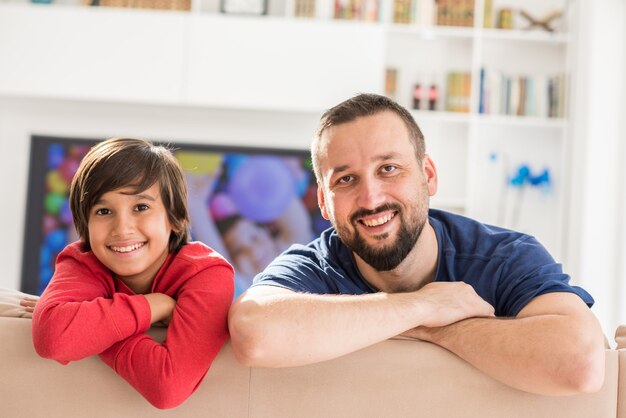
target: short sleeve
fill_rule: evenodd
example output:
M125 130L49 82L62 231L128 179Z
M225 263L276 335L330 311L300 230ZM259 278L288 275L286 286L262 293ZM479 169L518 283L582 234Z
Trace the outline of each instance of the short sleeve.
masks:
M503 263L497 289L496 315L514 317L534 298L543 294L558 292L565 292L577 294L590 308L595 301L590 294L581 288L570 284L570 276L563 272L561 264L557 263L548 252L535 238L528 236L527 239L518 241L512 252Z

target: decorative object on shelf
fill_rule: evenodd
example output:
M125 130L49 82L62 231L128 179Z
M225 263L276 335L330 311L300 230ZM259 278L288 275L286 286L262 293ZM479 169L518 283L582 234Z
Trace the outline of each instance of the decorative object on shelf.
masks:
M295 0L294 16L299 17L303 17L314 18L316 15L316 0Z
M536 18L532 16L527 12L523 9L520 9L520 15L528 21L528 25L525 29L529 30L535 28L539 28L549 32L554 32L555 30L553 22L558 19L563 15L562 11L558 10L554 10L548 13L541 18Z
M164 10L176 10L189 11L191 7L191 0L84 0L83 4L90 6L116 7L129 8L155 9Z
M436 110L439 97L439 92L437 87L435 84L431 84L428 94L428 110L432 111Z
M267 6L268 8L267 0L221 0L220 7L220 12L227 14L236 14L259 15L263 15L267 14Z
M448 26L453 26L470 27L474 25L474 0L438 0L437 3L437 20L436 18L437 25Z
M334 7L334 18L337 19L355 20L370 21L377 21L379 16L379 0L335 0Z
M419 110L421 106L422 92L421 84L417 83L419 84L415 84L413 92L413 104L412 108L415 110Z
M499 29L513 29L513 10L510 8L503 8L499 9L496 27Z
M397 92L397 69L393 68L387 68L385 76L385 92L386 96L395 100Z
M546 167L541 168L534 173L529 164L525 162L518 164L512 171L510 165L510 159L507 154L494 151L489 154L488 158L492 164L496 164L502 170L506 187L500 195L497 214L497 224L503 226L515 229L521 228L520 223L522 208L526 206L526 191L532 189L536 190L540 192L538 196L550 196L553 192L553 182L550 168Z

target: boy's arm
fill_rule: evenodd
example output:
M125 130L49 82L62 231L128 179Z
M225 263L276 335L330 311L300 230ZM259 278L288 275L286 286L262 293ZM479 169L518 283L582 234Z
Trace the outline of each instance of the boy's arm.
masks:
M128 295L115 292L113 281L105 274L105 270L90 269L84 262L84 253L80 253L70 245L58 256L54 277L35 306L32 331L34 347L40 356L56 360L63 364L100 353L115 343L138 333L142 333L150 327L151 319L150 304L144 295Z
M167 332L166 339L161 345L145 334L134 335L112 346L100 354L101 359L126 380L153 405L159 408L171 408L180 404L192 394L204 377L214 359L228 338L227 315L233 295L233 270L225 263L201 271L187 281L178 292L175 309Z
M548 293L535 298L514 318L471 318L447 326L436 328L420 327L402 334L435 343L453 352L490 376L511 386L525 391L547 395L560 395L600 390L604 377L604 341L599 323L591 311L577 295L570 293Z

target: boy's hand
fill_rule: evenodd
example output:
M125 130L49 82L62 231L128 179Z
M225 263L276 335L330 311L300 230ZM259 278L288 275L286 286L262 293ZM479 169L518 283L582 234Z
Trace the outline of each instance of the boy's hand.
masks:
M38 299L39 298L26 297L21 299L20 300L20 304L29 315L29 316L26 317L31 317Z
M158 322L160 322L167 326L171 320L176 305L176 301L168 295L161 293L153 293L147 294L145 296L150 306L151 312L151 324Z

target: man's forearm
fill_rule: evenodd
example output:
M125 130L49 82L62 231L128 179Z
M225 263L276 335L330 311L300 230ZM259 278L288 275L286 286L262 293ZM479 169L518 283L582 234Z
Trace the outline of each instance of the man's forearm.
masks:
M582 324L578 322L580 318L575 319L564 315L551 314L511 319L489 318L471 318L440 328L417 328L403 334L435 343L453 352L486 374L512 387L529 392L547 395L562 395L599 390L604 378L604 349L601 333L594 324Z
M412 308L402 301L403 296L380 293L356 296L348 295L316 295L290 292L286 294L273 295L266 297L240 301L231 308L230 322L231 336L236 355L243 363L256 366L275 367L296 366L331 359L365 347L392 337L411 327L414 320L408 312Z
M384 292L362 295L320 295L295 292L271 286L260 286L249 290L232 305L229 316L229 324L234 351L239 360L248 365L272 367L304 365L337 357L382 341L414 327L422 325L433 326L446 325L469 317L493 315L493 308L479 297L470 286L463 283L432 283L415 292L389 294Z

